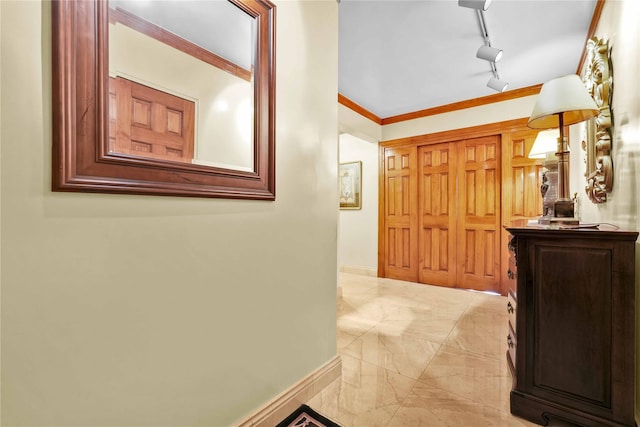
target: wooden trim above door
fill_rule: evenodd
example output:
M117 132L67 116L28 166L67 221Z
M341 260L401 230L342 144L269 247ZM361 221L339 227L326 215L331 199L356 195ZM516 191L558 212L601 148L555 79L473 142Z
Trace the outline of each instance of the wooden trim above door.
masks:
M537 95L540 91L542 84L535 85L494 94L453 103L434 107L426 109L384 118L380 121L383 126L400 122L457 111L466 109L495 103L528 96Z
M420 145L426 145L436 143L496 135L527 129L528 116L524 118L516 119L488 124L450 130L392 140L382 141L379 145L386 147Z

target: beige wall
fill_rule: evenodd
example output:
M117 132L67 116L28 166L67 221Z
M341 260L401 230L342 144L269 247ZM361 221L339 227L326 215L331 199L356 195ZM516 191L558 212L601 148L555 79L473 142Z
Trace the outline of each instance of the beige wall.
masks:
M50 4L37 2L0 2L2 117L1 139L2 327L2 425L229 426L334 357L336 353L335 321L337 210L337 5L336 1L277 1L277 200L273 202L50 192L51 157Z
M637 215L640 210L640 94L640 30L637 23L640 16L640 3L635 0L608 0L605 5L594 35L610 40L614 87L612 106L613 118L613 150L614 178L613 191L608 196L608 200L605 204L594 205L589 201L584 192L585 181L584 176L585 167L583 160L584 154L580 148L580 138L573 138L574 134L580 135L579 126L572 127L571 157L571 191L579 193L582 220L589 222L607 222L634 230L640 230L640 220ZM640 425L640 357L637 356L640 352L640 245L636 243L636 412L636 422Z
M370 142L376 143L382 140L382 126L359 114L339 103L339 129L341 133L347 133Z
M339 142L339 157L341 163L345 162L362 161L362 208L358 210L341 210L339 217L339 233L338 242L339 268L344 271L377 276L378 231L378 144L361 139L349 134L341 134Z

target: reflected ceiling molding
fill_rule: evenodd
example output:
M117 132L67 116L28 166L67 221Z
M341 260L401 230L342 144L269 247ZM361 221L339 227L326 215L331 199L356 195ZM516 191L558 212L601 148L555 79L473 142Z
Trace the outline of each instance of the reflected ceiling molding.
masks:
M119 23L128 27L169 46L229 73L250 82L252 77L252 71L244 68L198 45L175 34L124 9L118 7L115 9L109 8L109 22L113 24Z

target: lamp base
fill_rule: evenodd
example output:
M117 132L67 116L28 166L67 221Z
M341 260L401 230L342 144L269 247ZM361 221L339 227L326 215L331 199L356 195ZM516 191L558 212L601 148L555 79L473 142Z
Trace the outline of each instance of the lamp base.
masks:
M547 217L543 216L538 219L538 224L545 225L580 225L579 219L572 217L566 217L562 218L554 217Z
M562 200L556 200L553 204L553 213L551 214L544 215L538 219L538 223L544 225L579 225L579 219L575 218L574 201L572 200L560 199Z
M554 204L554 218L574 218L575 211L574 210L574 201L570 199L557 199Z

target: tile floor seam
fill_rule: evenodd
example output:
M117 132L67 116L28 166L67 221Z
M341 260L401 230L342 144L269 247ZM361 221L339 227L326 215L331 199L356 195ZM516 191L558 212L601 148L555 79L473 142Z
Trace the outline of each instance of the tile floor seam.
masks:
M487 404L456 393L450 390L448 390L422 382L417 379L416 383L420 383L429 387L434 390L438 390L447 394L452 395L459 399L469 402L473 403L481 407L488 408L499 412L506 415L511 416L511 413ZM393 415L395 416L406 401L410 396L414 389L416 384L414 384L409 394L404 398L402 403ZM387 427L393 420L393 416L386 425Z
M394 419L394 418L403 406L406 401L408 400L410 395L413 390L413 385L412 387L408 394L402 400L393 414L389 419L385 425L384 427L388 427Z
M465 396L454 391L442 388L421 380L422 374L416 382L427 386L433 388L446 392L471 402L503 412L500 408L490 405L485 402L479 401L470 397ZM502 376L491 375L490 377L502 378ZM464 350L456 349L459 350L464 352ZM494 358L489 360L495 360ZM453 376L459 376L460 374ZM443 345L442 347L447 347ZM482 378L487 378L486 376Z
M340 348L343 349L349 346L359 339L361 338L373 328L373 327L369 329L368 329L362 333L363 334L357 336L352 340L348 342L349 343L345 345Z
M340 274L344 294L337 304L345 303L345 313L351 318L336 317L358 332L353 335L342 328L341 337L347 344L337 349L337 353L349 360L343 362L343 372L331 391L315 400L320 408L325 409L344 427L388 427L430 425L480 425L532 425L510 414L508 406L511 383L507 384L508 372L504 373L500 362L506 350L491 351L498 348L497 323L501 321L501 303L478 294L452 293L434 286L375 278L361 278L356 275ZM367 346L358 351L354 343L366 337ZM350 289L357 292L366 291L367 295L349 297ZM420 343L429 342L428 353L420 352ZM376 333L384 346L378 347L374 337L366 335ZM360 357L346 354L342 351L351 345L354 354ZM428 359L417 378L412 378L420 370L421 360ZM400 370L405 373L395 372L400 363L409 363ZM384 366L388 357L393 362L390 369ZM457 410L456 400L465 409ZM481 352L483 341L487 351ZM445 353L449 348L453 354Z
M459 315L455 322L447 334L444 338L440 343L436 352L432 358L429 361L421 373L419 378L422 377L422 376L440 352L445 343L460 321L467 309L470 303L470 301L465 308L465 309L461 315Z
M445 344L451 334L456 328L461 320L465 315L474 301L476 300L476 295L473 296L467 304L462 313L458 317L447 335L440 344L435 354L429 361L416 381L417 384L418 382L445 392L450 393L458 397L483 406L499 410L483 403L465 397L458 394L426 383L420 380L441 351L445 347L450 347ZM462 351L468 352L475 355L481 356L483 355L472 353L465 349L461 349L454 347L455 348ZM414 382L414 384L411 390L412 392L416 385ZM498 359L490 359L494 361ZM387 425L392 421L390 420ZM406 400L409 395L407 395Z
M415 381L418 382L429 387L433 389L439 390L457 397L457 398L468 401L487 408L501 412L504 414L512 415L510 413L503 410L494 406L488 405L488 404L460 394L453 391L449 390L429 384L423 382L419 380Z

